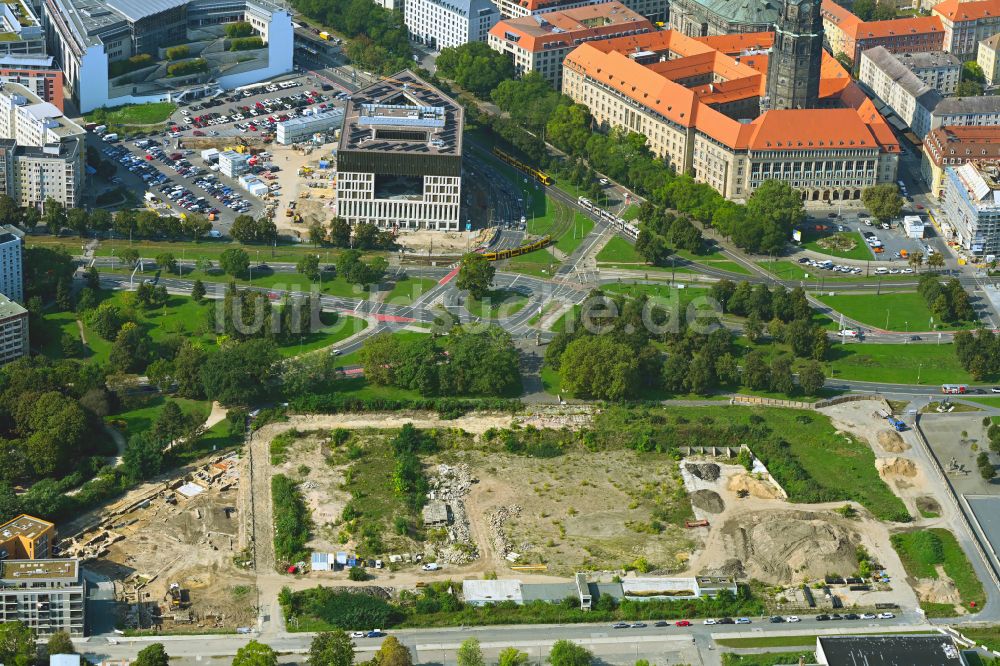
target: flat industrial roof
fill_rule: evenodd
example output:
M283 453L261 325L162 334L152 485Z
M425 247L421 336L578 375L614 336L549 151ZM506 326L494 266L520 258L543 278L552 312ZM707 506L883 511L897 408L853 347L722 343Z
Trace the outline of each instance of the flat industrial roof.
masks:
M69 579L78 579L78 567L79 561L75 559L38 559L34 560L7 560L0 563L0 580L11 582L15 582L27 580L52 579L56 578Z
M822 636L817 639L829 666L856 666L860 663L869 666L965 666L960 654L951 637L941 634L927 635L867 636Z
M358 91L348 100L338 151L361 151L381 153L396 153L461 156L463 108L439 90L421 79L409 70L405 70Z

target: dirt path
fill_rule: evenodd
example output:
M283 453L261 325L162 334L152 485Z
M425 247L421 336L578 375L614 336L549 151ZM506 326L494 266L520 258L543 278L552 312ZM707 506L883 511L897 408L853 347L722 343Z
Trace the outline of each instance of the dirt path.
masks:
M285 422L267 425L254 437L269 440L279 433L295 428L303 430L331 428L360 429L368 428L387 429L397 429L408 423L418 428L458 428L470 433L481 434L491 428L509 428L514 419L514 415L497 413L476 414L463 416L456 419L444 419L435 414L424 412L395 412L385 413L314 415L293 415Z
M84 347L87 347L87 340L85 330L83 324L81 320L77 319L76 322L78 328L81 341Z

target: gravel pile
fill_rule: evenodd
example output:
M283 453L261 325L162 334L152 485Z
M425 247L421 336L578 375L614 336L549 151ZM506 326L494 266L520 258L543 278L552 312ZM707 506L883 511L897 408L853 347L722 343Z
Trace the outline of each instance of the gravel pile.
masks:
M714 463L686 463L686 470L694 476L702 480L709 481L714 481L718 479L720 475L720 466Z

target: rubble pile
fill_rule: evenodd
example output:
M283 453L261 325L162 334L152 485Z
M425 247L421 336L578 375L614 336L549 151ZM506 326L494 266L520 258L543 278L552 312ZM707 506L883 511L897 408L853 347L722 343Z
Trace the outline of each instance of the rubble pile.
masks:
M720 468L718 464L712 463L688 463L685 465L687 472L704 481L714 481L718 479L720 475Z
M478 482L470 473L468 465L461 463L453 466L442 464L438 465L435 475L429 479L428 500L442 502L446 505L448 517L447 531L448 542L437 554L438 560L451 564L466 564L478 558L479 554L471 533L470 523L465 509L464 498L470 492L472 484Z
M522 509L520 506L516 505L502 506L488 517L488 522L490 530L490 536L495 550L499 558L506 558L508 554L512 552L514 548L504 530L504 526L509 519L520 515Z

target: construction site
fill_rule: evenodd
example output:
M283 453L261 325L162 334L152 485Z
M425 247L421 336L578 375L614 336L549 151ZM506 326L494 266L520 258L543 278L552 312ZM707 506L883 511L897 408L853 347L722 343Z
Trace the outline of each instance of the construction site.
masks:
M240 522L245 511L239 504L240 466L235 453L208 460L181 479L143 485L103 511L80 530L64 536L59 548L64 555L82 559L87 569L112 580L119 613L116 624L121 630L192 631L232 629L254 623L256 616L255 577L236 561L246 546Z

